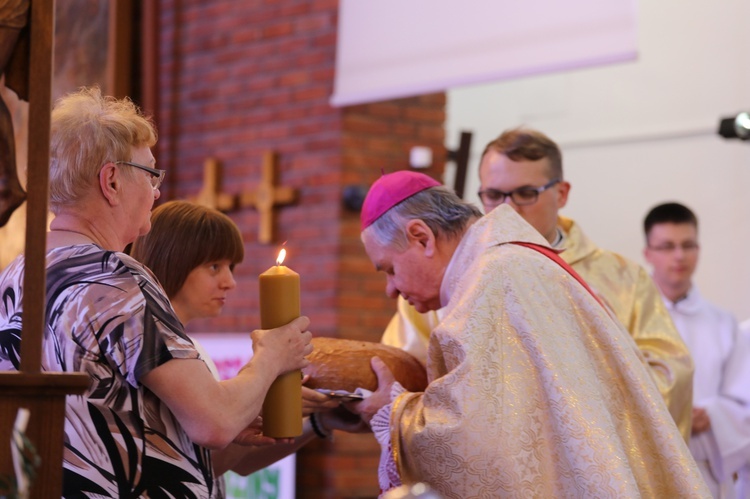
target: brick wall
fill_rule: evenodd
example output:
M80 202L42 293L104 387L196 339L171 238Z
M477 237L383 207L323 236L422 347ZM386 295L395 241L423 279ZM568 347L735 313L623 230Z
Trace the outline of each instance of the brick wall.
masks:
M434 166L422 171L441 180L446 152L444 145L445 93L423 96L349 107L344 109L342 119L342 178L345 185L369 185L381 175L381 171L390 172L409 168L408 160L410 147L417 145L428 146L433 150ZM372 272L373 266L364 252L360 239L359 213L345 212L340 219L340 239L341 243L338 306L340 334L345 337L377 342L393 314L394 304L385 294L385 277Z
M413 144L433 147L435 166L425 171L439 179L443 170L445 95L438 94L338 109L327 104L333 88L338 0L235 2L206 2L202 0L160 0L159 69L159 166L168 170L164 199L193 197L201 188L203 163L208 156L218 158L223 166L223 191L231 193L253 190L259 182L263 151L273 149L279 153L278 183L299 190L299 204L276 209L277 242L287 241L288 265L302 276L302 312L311 318L313 334L377 341L396 307L384 295L384 278L376 274L359 241L359 213L343 208L342 193L346 186L369 185L381 172L408 168L408 150ZM334 442L316 442L301 451L298 458L298 497L375 497L378 493L376 471L379 450L371 435L337 435ZM244 234L246 258L236 269L238 288L230 297L221 318L192 322L191 331L249 331L259 324L257 276L274 263L279 246L257 244L258 214L250 207L228 213Z
M287 241L288 265L303 276L302 311L312 318L316 334L335 334L335 278L337 269L340 174L341 112L328 106L334 65L337 1L331 0L308 2L206 2L198 0L172 0L161 2L161 92L159 161L169 170L167 198L181 198L196 194L202 183L202 164L209 155L218 158L223 166L223 189L232 193L254 190L259 181L263 151L273 149L279 153L278 183L299 189L299 205L276 210L277 242ZM236 269L239 292L233 293L221 318L191 324L193 330L245 331L258 324L257 276L274 263L279 246L257 244L258 214L251 207L229 213L241 228L246 244L246 261Z
M409 149L415 144L432 147L435 166L423 171L440 180L443 172L445 152L444 143L445 93L350 107L343 109L342 144L342 179L345 185L369 185L381 175L381 167L386 173L408 168ZM378 342L394 312L396 304L385 295L385 277L376 273L361 244L359 213L344 210L339 217L340 231L340 246L336 312L338 319L337 337ZM379 447L371 434L353 435L338 433L332 443L315 442L298 453L298 497L346 497L357 498L378 496L377 465L379 458Z

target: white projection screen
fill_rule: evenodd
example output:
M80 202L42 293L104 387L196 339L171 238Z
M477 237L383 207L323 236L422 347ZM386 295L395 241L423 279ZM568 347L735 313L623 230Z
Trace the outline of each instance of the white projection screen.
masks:
M368 0L340 0L335 81L331 105L342 106L406 97L445 90L461 86L632 60L637 56L636 37L636 0Z

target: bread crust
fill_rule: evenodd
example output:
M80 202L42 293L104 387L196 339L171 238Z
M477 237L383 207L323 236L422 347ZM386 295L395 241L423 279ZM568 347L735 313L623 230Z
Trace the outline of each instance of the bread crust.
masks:
M321 337L311 339L315 350L307 357L312 363L302 370L311 377L306 386L315 389L319 388L352 392L359 388L363 388L373 391L377 389L377 378L370 364L370 359L376 356L385 362L391 370L396 380L409 391L422 392L427 385L427 378L424 366L414 357L401 349L373 342Z

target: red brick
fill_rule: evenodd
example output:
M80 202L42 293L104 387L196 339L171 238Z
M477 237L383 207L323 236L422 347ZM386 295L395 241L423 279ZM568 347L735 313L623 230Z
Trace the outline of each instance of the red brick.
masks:
M294 17L299 16L306 13L310 11L310 5L306 2L298 2L300 3L292 4L282 3L278 15L282 17Z
M447 101L446 94L447 93L441 92L437 93L422 95L417 98L420 103L430 106L444 107Z
M326 28L331 29L334 21L332 13L324 12L311 15L299 17L294 23L294 28L296 33L305 33L305 32L321 30Z
M345 115L343 123L345 128L349 131L362 133L383 134L387 134L392 128L391 123L381 120L361 115Z
M442 109L434 109L423 107L410 107L405 110L404 117L418 121L445 121L445 111Z
M311 41L312 47L334 47L336 43L336 32L331 32L317 35L312 37Z
M301 85L308 82L310 78L308 71L304 70L294 71L286 74L279 77L279 84L283 86L294 86Z
M305 88L293 91L293 97L295 101L311 101L319 99L323 99L327 100L330 96L332 92L330 88L319 86L313 87Z
M313 0L311 3L311 10L316 11L322 11L320 10L327 11L336 12L338 5L338 0Z
M262 30L262 37L267 38L282 36L291 34L293 31L293 27L291 22L287 21L283 21L271 26L264 27Z

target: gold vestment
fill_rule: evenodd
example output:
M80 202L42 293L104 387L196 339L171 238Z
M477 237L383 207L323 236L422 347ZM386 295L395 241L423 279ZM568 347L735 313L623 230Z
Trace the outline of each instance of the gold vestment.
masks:
M639 265L617 254L597 247L582 231L574 221L560 216L557 222L565 237L559 247L565 250L559 255L578 272L597 294L609 306L631 335L646 361L652 376L673 418L686 441L689 439L691 426L693 364L688 350L674 326L655 286L646 271ZM383 336L382 343L403 348L421 360L426 361L427 344L430 333L438 323L443 311L420 314L399 296L397 313L391 321Z
M429 385L424 393L405 393L394 399L390 416L392 455L404 483L426 482L447 498L492 497L655 497L710 497L695 463L649 375L641 355L626 331L570 274L546 256L509 242L525 241L548 246L547 242L511 209L501 206L472 226L454 254L442 283L443 318L431 334L427 362Z
M648 364L653 378L671 414L684 438L688 440L691 432L693 363L688 349L676 328L653 281L643 267L613 252L597 247L583 232L573 220L559 216L557 225L563 230L564 238L559 247L565 249L560 256L575 269L614 312L633 338Z

